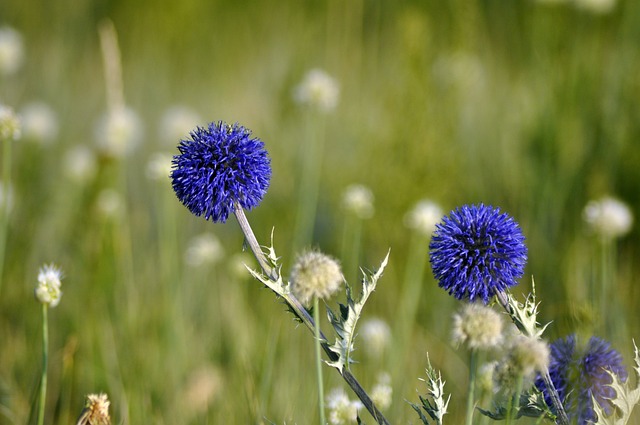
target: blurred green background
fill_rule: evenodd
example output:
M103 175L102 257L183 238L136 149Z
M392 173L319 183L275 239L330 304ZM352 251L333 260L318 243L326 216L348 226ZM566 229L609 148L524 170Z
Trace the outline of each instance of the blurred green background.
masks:
M191 215L174 196L168 178L150 179L147 166L155 153L175 154L178 140L167 140L165 111L175 105L186 105L201 117L200 124L220 120L241 123L266 143L273 165L272 185L262 204L247 214L259 240L267 246L271 231L286 274L291 266L302 157L309 140L322 133L322 150L313 246L340 258L347 219L340 202L344 189L354 182L368 186L375 197L375 215L363 221L358 264L376 269L390 247L391 261L364 315L383 318L392 327L410 319L410 341L390 344L382 358L372 358L361 348L353 373L370 389L380 371L391 371L401 357L402 377L394 376L394 404L387 414L392 423L418 422L406 400L417 401L416 388L422 393L427 354L453 394L449 424L463 420L468 353L450 346L450 319L459 304L435 285L428 264L428 238L419 248L425 274L415 322L398 307L412 251L404 216L421 199L429 197L448 211L467 202L498 205L520 223L530 248L526 276L513 293L527 294L534 276L543 322L553 321L546 334L550 341L575 331L609 339L631 367L632 337L640 338L639 228L617 241L609 313L615 315L616 333L605 334L588 289L600 280L600 245L584 224L581 213L589 200L612 194L640 211L640 2L619 0L606 14L579 7L577 2L541 2L516 0L388 1L153 1L3 0L0 4L0 24L21 32L25 53L21 69L0 79L0 102L20 110L33 101L46 102L56 114L59 131L51 143L14 142L11 157L13 197L0 299L0 423L34 423L41 354L41 311L33 296L39 266L53 261L65 271L62 302L50 312L50 368L47 423L73 423L87 393L104 391L110 395L114 423L194 424L213 423L317 423L312 335L294 323L282 304L239 268L243 239L235 220L216 225ZM98 149L96 127L108 106L99 30L107 18L113 22L120 47L124 101L140 117L141 141L123 157L107 156ZM340 97L336 109L326 114L305 109L292 100L294 89L312 67L323 69L339 83ZM223 249L218 258L195 266L184 259L193 237L211 232ZM80 179L69 177L68 154L79 146L88 147L97 160ZM344 385L337 374L325 367L326 389Z

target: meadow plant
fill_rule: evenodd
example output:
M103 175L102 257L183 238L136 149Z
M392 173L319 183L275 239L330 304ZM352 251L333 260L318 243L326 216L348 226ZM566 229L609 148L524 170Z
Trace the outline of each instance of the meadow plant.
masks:
M24 48L21 33L10 27L5 26L0 28L0 74L7 76L16 73L22 65L24 58Z
M344 227L342 241L342 255L344 262L345 277L347 281L352 281L355 279L361 253L361 247L363 220L372 218L375 212L374 202L375 200L373 193L370 188L362 184L351 184L344 189L341 198L341 206L345 212L344 219Z
M87 395L85 405L75 425L111 425L111 419L109 413L110 402L107 395L103 393L98 394L91 394Z
M21 135L21 123L19 118L9 106L0 104L0 144L2 144L2 171L0 183L2 184L0 191L2 194L4 202L0 203L0 293L2 288L2 279L5 257L5 250L9 218L10 196L12 192L11 175L11 154L13 142L19 139Z
M254 277L282 298L296 318L314 333L315 339L329 359L324 361L337 370L379 424L389 423L349 370L354 343L356 325L366 301L373 291L387 262L388 255L376 273L363 272L362 289L359 299L354 299L350 288L346 282L347 305L340 304L339 314L327 309L330 322L336 333L336 341L332 346L320 330L318 297L331 295L343 279L336 261L319 253L302 254L292 272L292 283L283 281L280 261L273 246L273 234L270 247L264 248L259 244L243 211L256 207L265 195L270 182L271 172L270 159L261 140L253 137L248 129L238 124L230 125L222 121L191 131L190 139L182 140L178 147L180 154L174 157L171 176L173 189L181 202L194 214L215 222L225 222L230 214L234 214L245 236L246 241L259 264L260 270L248 269ZM314 298L314 318L304 307L297 295ZM324 423L324 412L320 411L320 417Z
M299 195L294 232L293 247L295 253L307 247L312 242L320 187L320 175L322 167L326 134L326 115L336 108L339 98L339 91L337 82L324 71L315 69L308 72L301 83L294 90L293 97L295 102L304 107L306 134L305 142L299 145L300 182L298 187Z
M36 143L42 145L49 145L57 138L59 131L58 119L56 113L47 103L40 101L36 101L28 104L21 108L20 113L22 121L22 131L24 140Z
M48 309L55 307L59 304L62 295L61 286L62 273L59 268L52 264L43 266L40 270L37 279L38 283L35 289L35 294L36 300L42 304L42 332L43 354L39 403L37 419L37 424L42 425L44 422L46 399L47 390L49 345L48 330Z

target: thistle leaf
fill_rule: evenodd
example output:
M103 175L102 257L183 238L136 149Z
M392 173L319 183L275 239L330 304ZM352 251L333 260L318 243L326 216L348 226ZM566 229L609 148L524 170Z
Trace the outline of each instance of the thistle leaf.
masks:
M551 421L555 421L555 416L549 409L544 400L542 393L537 388L533 387L530 391L521 395L519 402L520 404L515 410L516 413L515 418L527 417L538 418L544 416ZM494 405L493 410L485 410L481 408L477 408L480 413L494 420L503 420L507 418L507 407L503 405Z
M427 397L419 396L421 405L409 403L413 409L417 412L421 420L424 425L429 425L430 423L424 412L433 420L435 425L442 425L444 415L446 414L451 395L445 401L444 396L444 386L445 382L441 380L441 374L434 369L428 360L428 366L426 370L427 379L419 379L427 384Z
M606 416L604 411L595 399L593 399L594 410L598 419L595 425L624 425L628 423L633 409L640 401L640 354L634 340L634 357L635 364L634 369L636 377L636 386L633 390L629 381L622 383L617 375L611 371L607 370L612 379L611 387L615 390L616 397L609 400L616 408L610 416Z
M339 314L334 313L330 308L327 308L327 315L337 335L335 343L329 347L332 351L338 355L338 359L334 361L327 361L327 364L342 371L344 367L348 368L352 361L351 354L354 349L354 341L356 334L356 326L366 302L371 294L375 290L378 281L381 276L388 262L389 251L377 271L373 273L361 269L363 276L361 293L357 300L353 300L351 287L347 283L346 288L347 301L346 304L339 304Z
M273 244L273 230L272 228L271 239L271 245L267 247L264 247L263 253L267 262L273 271L272 276L268 276L262 271L255 270L245 265L245 266L254 278L258 280L278 295L278 296L283 297L290 292L290 286L289 282L284 282L282 278L281 271L280 257L277 256Z
M508 304L510 308L510 315L513 322L525 335L539 339L550 323L540 326L537 320L538 309L539 303L536 303L535 290L535 283L532 279L532 291L527 297L523 304L516 300L511 294L507 294L508 300Z

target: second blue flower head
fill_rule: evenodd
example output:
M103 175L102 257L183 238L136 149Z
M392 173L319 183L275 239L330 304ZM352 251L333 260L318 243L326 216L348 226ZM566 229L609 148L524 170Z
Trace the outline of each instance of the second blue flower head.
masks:
M522 278L527 258L527 248L524 242L524 237L516 221L505 213L501 213L499 208L481 205L465 205L453 211L437 225L430 244L430 260L433 272L440 286L459 299L467 299L471 301L482 300L486 305L494 294L517 284L517 279Z

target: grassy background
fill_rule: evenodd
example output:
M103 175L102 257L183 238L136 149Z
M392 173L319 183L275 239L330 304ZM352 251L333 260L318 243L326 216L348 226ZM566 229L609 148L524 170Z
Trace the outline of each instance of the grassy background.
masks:
M344 187L357 181L370 187L375 196L376 215L363 223L361 265L374 269L391 247L391 262L366 313L394 324L408 319L396 308L404 285L411 231L402 224L405 213L420 199L428 196L448 210L465 203L485 202L502 207L521 223L531 253L526 273L535 277L544 322L553 320L547 335L551 340L577 330L609 339L631 365L631 337L640 337L639 228L617 243L616 283L609 310L623 326L615 335L603 335L586 290L598 276L598 245L585 230L580 214L588 200L612 193L640 212L640 78L640 2L621 0L610 14L596 15L569 5L548 5L518 0L394 1L366 0L311 2L149 1L6 0L0 3L0 22L22 32L27 60L18 74L0 80L0 101L17 109L33 100L45 100L59 115L60 135L50 147L15 142L12 157L15 204L11 215L0 304L0 403L4 408L0 423L33 423L40 366L40 309L32 295L39 266L53 260L65 271L62 303L50 313L50 379L47 415L49 423L72 423L88 392L108 391L115 423L313 423L317 421L311 338L259 284L235 270L243 240L235 221L215 225L192 216L173 196L169 180L150 181L144 173L153 152L176 153L174 145L165 143L159 131L163 112L175 103L189 105L207 121L238 121L264 140L272 158L273 180L263 204L248 214L259 240L266 244L275 226L275 246L289 271L299 179L299 157L309 133L304 112L292 100L292 90L309 68L322 67L341 83L340 106L327 116L314 245L338 257L345 218L339 204ZM458 304L436 286L428 268L410 344L392 346L383 360L370 359L362 349L354 372L369 389L380 370L390 370L389 358L395 349L404 360L402 378L394 383L394 405L388 419L397 424L418 421L404 399L416 401L427 353L453 393L450 423L461 422L466 384L467 353L450 347L450 318ZM95 146L94 126L106 109L104 75L97 28L106 17L113 21L119 36L126 103L142 116L145 142L123 160L99 159L95 178L79 184L65 178L63 155L75 145ZM211 231L223 242L226 258L213 265L193 269L182 261L190 238ZM124 213L111 219L96 213L98 194L109 187L125 197ZM342 385L337 374L325 368L326 388ZM529 292L528 276L514 293Z

